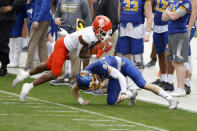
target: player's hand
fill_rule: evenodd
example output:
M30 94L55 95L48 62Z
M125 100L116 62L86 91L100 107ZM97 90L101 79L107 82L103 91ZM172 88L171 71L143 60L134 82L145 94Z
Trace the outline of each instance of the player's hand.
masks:
M12 11L12 6L8 5L9 6L5 6L0 8L0 12L4 14L5 13L10 12L8 11Z
M55 24L59 26L61 26L61 18L56 18L55 20Z
M40 22L35 21L31 24L33 24L33 28L35 29L38 29L39 23Z
M106 50L106 52L111 50L112 48L112 43L110 42L108 42L106 46L105 52Z
M104 51L103 50L103 49L100 50L98 46L97 48L97 52L96 57L99 58L100 58Z
M124 94L121 93L118 98L118 99L122 100L130 98L124 93Z
M118 98L116 102L116 104L117 104L123 101L124 100L130 98L124 93L125 94L121 94L123 93L119 94Z
M91 102L89 100L85 100L81 103L79 104L83 105L87 105Z
M144 42L149 42L150 38L150 35L145 35L144 38Z

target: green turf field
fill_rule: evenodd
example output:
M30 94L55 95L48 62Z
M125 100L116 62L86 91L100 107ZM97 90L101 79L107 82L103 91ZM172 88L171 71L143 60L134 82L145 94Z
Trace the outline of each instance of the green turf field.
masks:
M16 89L12 89L11 86L12 82L15 77L14 75L9 75L6 77L0 77L0 131L153 131L164 131L168 130L173 131L197 131L197 113L193 113L178 109L176 110L169 110L168 107L144 102L138 100L136 105L132 107L128 105L128 101L125 101L115 106L108 106L106 103L106 96L93 96L95 95L81 93L84 99L88 99L91 101L91 105L82 106L78 104L76 100L72 97L70 92L70 88L65 86L51 86L47 83L37 87L33 89L30 93L28 98L24 103L20 103L19 100L18 95L20 92L22 84L18 85ZM31 78L24 82L30 82L33 80Z

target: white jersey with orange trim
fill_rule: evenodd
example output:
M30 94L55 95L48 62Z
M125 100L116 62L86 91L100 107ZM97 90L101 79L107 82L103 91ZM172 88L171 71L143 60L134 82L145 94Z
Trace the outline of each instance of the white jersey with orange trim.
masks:
M75 32L68 35L64 38L64 43L67 49L71 52L75 49L79 48L78 49L78 53L83 46L81 43L80 45L79 38L81 36L83 40L87 43L89 47L95 44L98 40L98 39L95 35L94 30L93 32L93 28L94 27L91 26L87 27L78 31Z

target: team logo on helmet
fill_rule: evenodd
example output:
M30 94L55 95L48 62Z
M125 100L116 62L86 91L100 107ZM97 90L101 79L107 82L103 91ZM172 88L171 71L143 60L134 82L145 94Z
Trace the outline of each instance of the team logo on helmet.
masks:
M76 81L77 79L77 84L79 88L84 90L91 89L99 88L101 86L101 82L102 82L100 78L97 74L93 74L89 71L85 70L84 71L80 71L77 75Z

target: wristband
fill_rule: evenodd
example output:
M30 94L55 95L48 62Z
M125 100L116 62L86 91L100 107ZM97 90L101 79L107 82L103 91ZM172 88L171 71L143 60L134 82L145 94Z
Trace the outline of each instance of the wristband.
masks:
M146 30L145 35L149 35L150 37L150 33L151 32L147 31Z
M126 95L126 93L125 92L121 92L121 95Z
M78 99L77 97L77 101L81 104L84 102L83 98L79 97Z

